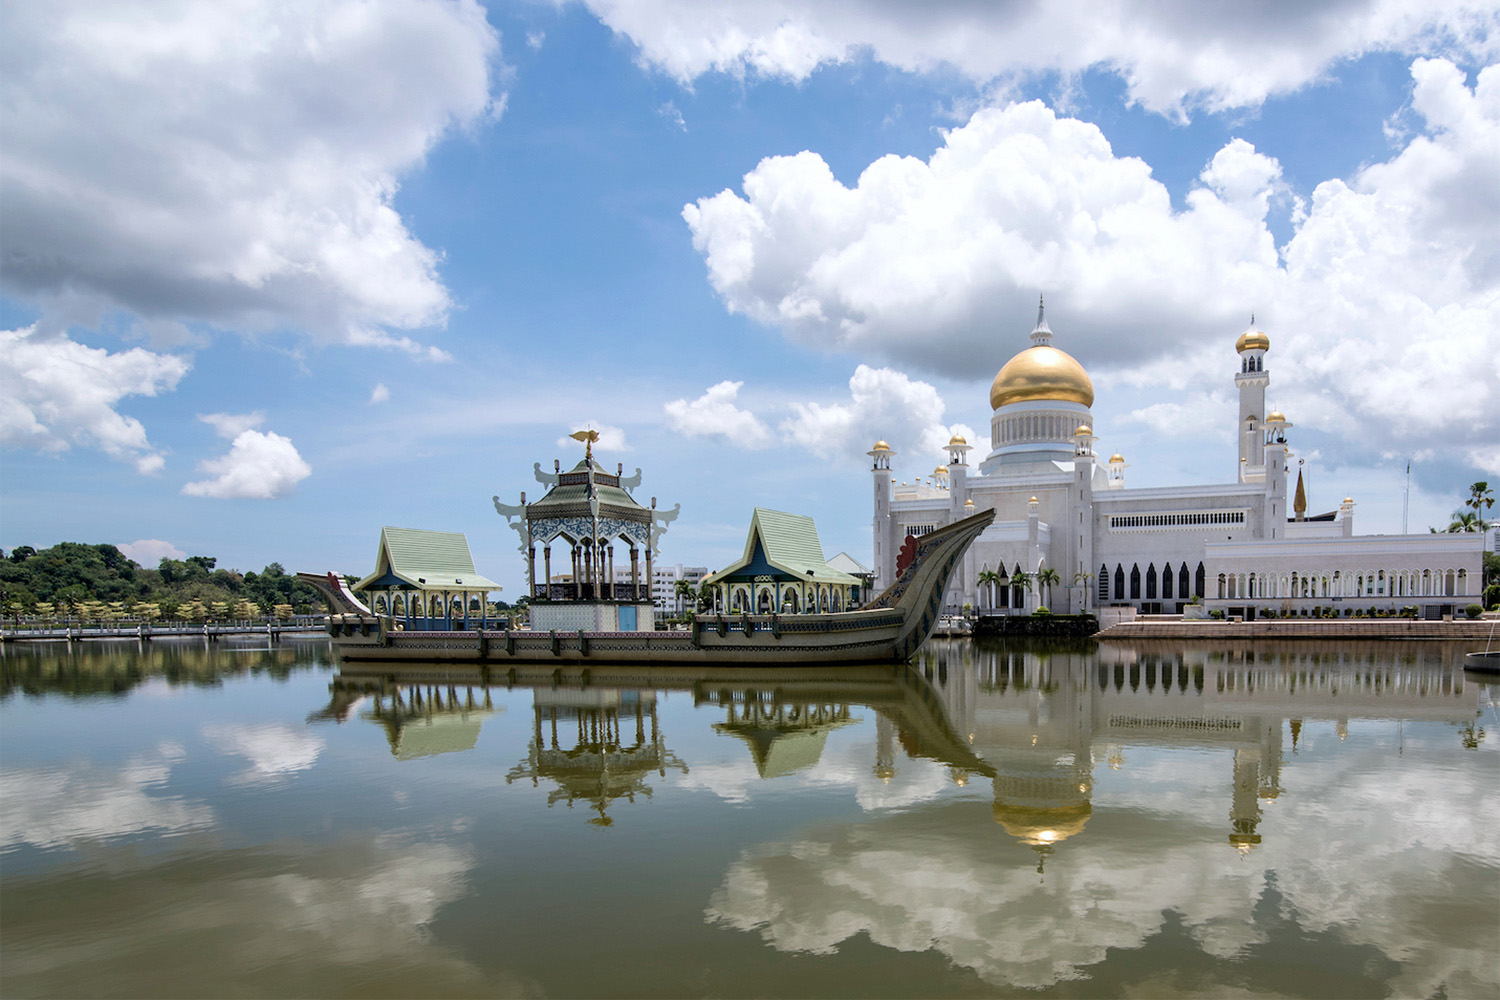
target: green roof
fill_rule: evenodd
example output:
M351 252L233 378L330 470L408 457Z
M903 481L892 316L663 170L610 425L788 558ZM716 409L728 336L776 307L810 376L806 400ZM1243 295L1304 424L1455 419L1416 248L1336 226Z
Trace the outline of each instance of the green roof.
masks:
M738 562L708 577L706 582L715 582L744 568L752 562L758 537L766 560L775 568L802 580L839 585L856 585L860 582L850 575L829 566L824 557L814 520L810 517L757 507L753 512L743 556Z
M466 538L463 533L387 527L382 528L375 570L351 589L362 591L383 578L392 577L416 589L429 591L440 590L499 591L500 585L477 573Z
M649 510L638 503L619 483L620 477L605 470L596 459L588 458L579 462L574 468L559 476L561 482L548 491L545 496L527 506L527 518L532 519L550 516L575 516L587 513L589 493L588 474L593 471L594 487L602 508L609 508L612 514L643 522L649 519Z

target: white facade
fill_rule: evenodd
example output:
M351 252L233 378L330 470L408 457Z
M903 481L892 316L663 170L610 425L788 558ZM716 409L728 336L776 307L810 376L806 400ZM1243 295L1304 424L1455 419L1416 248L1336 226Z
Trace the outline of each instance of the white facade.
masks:
M676 589L678 581L685 580L693 587L694 598L683 598L683 609L692 607L701 581L708 575L707 567L676 565L668 566L658 565L654 567L651 589L652 604L661 612L675 614L678 607Z
M894 581L904 540L989 508L998 516L967 553L944 600L952 611L964 606L1030 611L1044 604L1056 613L1077 613L1115 605L1147 613L1178 613L1195 599L1238 615L1319 609L1395 609L1415 605L1422 614L1448 613L1480 600L1483 534L1355 536L1353 500L1346 497L1336 510L1309 515L1296 482L1288 482L1288 433L1292 426L1278 411L1265 412L1269 337L1251 328L1234 345L1240 361L1234 380L1239 399L1235 455L1226 457L1227 483L1130 490L1123 455L1100 462L1094 451L1092 382L1074 359L1051 347L1052 333L1040 314L1031 344L1002 368L991 389L991 449L971 476L968 442L956 436L949 444L945 461L924 481L896 483L889 446L880 441L873 450L875 592ZM1051 586L997 588L991 572L1005 579L1057 575Z

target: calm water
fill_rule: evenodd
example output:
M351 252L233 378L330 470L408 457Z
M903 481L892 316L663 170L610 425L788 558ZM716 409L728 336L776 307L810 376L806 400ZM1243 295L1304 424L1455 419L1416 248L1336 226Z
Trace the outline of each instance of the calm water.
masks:
M1458 648L1418 644L1027 648L933 643L911 670L846 668L768 675L594 670L587 681L538 679L339 670L321 642L250 648L174 645L4 649L0 746L0 995L23 996L1299 996L1494 997L1500 989L1500 741L1495 689L1464 677Z

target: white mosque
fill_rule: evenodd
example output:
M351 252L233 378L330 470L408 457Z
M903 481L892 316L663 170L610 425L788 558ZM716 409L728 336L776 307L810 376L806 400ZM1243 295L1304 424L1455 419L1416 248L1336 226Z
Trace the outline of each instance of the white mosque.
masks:
M998 517L971 547L950 585L946 605L1030 611L1043 604L1056 613L1077 613L1111 607L1132 608L1139 613L1181 613L1192 603L1242 615L1390 610L1414 605L1424 617L1459 612L1481 594L1482 534L1354 535L1354 501L1347 496L1336 511L1308 516L1301 474L1289 496L1287 432L1292 426L1279 411L1265 411L1269 338L1253 324L1234 344L1241 362L1233 380L1238 391L1237 459L1231 480L1220 484L1128 489L1122 454L1100 463L1094 450L1092 381L1076 359L1052 345L1053 335L1040 308L1031 343L1002 366L990 388L991 449L971 474L968 441L955 435L929 479L898 485L892 474L892 449L880 440L873 449L875 592L893 582L905 541L987 508ZM1038 574L1054 582L1035 585Z

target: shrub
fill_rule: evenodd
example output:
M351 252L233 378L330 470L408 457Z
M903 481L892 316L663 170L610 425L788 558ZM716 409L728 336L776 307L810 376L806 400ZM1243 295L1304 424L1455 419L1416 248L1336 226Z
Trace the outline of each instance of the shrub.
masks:
M1477 604L1469 604L1465 609L1466 616L1470 619L1478 619L1483 613L1483 609L1481 605Z
M1045 606L1040 606L1035 610L1034 614L1038 616L1048 616L1053 613Z
M1214 608L1209 611L1209 617L1215 619L1221 620L1225 618L1225 613L1223 609Z

